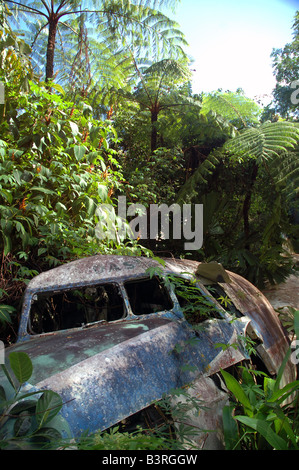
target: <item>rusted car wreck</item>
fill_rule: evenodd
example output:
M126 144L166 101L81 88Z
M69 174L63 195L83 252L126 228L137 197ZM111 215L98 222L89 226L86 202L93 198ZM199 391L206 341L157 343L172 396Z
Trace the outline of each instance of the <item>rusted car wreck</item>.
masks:
M10 351L25 351L33 361L33 373L29 384L39 389L50 389L60 393L64 403L61 412L75 437L86 431L104 430L148 407L172 389L192 384L190 389L205 405L205 411L196 417L189 416L189 423L196 418L196 426L206 430L197 439L199 447L216 448L221 444L221 433L207 431L221 429L221 409L229 397L219 382L219 372L249 359L245 337L254 339L258 358L270 375L276 374L284 358L289 345L276 313L261 292L239 275L225 271L218 263L202 264L193 261L166 259L161 263L151 258L98 255L69 263L40 274L29 282L25 294L17 344L8 348L6 358ZM190 296L185 298L182 292L187 285L196 290L195 307L189 316L187 311L192 303ZM293 381L295 376L294 366L288 362L284 372L283 382Z

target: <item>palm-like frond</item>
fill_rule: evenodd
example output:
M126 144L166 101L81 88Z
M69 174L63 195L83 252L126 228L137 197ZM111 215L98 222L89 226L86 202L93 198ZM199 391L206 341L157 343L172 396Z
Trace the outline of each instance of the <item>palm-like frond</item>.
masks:
M289 167L284 165L285 174L279 171L273 177L277 183L284 177L288 182L288 190L291 191L291 187L295 188L298 181L297 174L299 177L298 164L298 153L287 153L297 146L299 141L299 126L295 123L282 121L273 123L267 122L256 128L249 128L240 132L237 137L232 138L224 144L223 150L229 153L235 159L241 162L251 158L255 159L258 164L268 162L274 165L273 160L282 162L286 155L289 155ZM191 198L196 192L196 188L199 183L205 183L207 177L213 170L219 161L221 155L216 152L212 152L208 157L195 171L182 188L178 196L178 201L183 201L187 198Z
M224 92L214 92L216 93L211 93L204 96L202 102L202 113L206 114L212 111L217 114L220 115L233 125L239 128L255 125L259 123L259 117L262 110L254 101L248 98L241 93Z
M299 196L299 148L297 147L294 151L284 152L279 155L279 157L271 161L269 165L269 170L274 180L279 187L282 188L282 192L286 195L287 199L291 199L295 196Z
M229 151L236 158L241 161L248 158L255 158L258 164L264 161L269 160L275 157L279 157L282 153L294 148L297 144L299 140L299 127L295 123L283 121L279 121L274 123L267 122L255 128L244 129L236 138L232 139L225 144L225 149Z
M171 5L176 4L175 0L113 0L86 0L82 2L75 0L58 0L50 2L44 1L7 0L10 7L22 17L26 19L27 33L30 37L29 43L33 45L37 61L44 63L46 57L45 38L52 13L59 17L56 39L55 58L56 69L67 72L73 64L71 57L77 54L76 46L80 21L84 14L88 35L89 53L91 57L90 63L93 75L97 75L100 68L103 77L105 69L102 63L108 64L112 62L112 70L115 71L117 65L116 60L111 60L112 56L119 59L119 64L128 63L131 53L128 53L128 44L135 57L147 55L152 60L159 60L163 54L171 54L175 57L181 56L185 42L183 35L175 23L163 14L155 9L162 4ZM30 16L34 19L31 24L28 20Z
M191 201L198 193L198 184L207 184L207 177L211 175L215 169L220 160L221 156L219 152L215 151L210 153L204 161L200 165L179 191L176 201L179 204L184 202Z

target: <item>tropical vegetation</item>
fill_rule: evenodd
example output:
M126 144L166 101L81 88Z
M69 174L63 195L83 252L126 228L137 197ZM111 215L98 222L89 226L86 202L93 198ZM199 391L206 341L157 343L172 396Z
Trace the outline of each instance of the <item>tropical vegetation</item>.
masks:
M24 0L0 0L0 81L6 96L0 106L0 241L1 255L0 288L0 315L1 337L6 344L14 342L19 321L21 297L29 280L39 272L73 259L99 253L109 253L184 257L204 261L218 260L227 268L241 274L259 287L280 282L297 269L291 254L299 248L298 170L299 129L296 84L298 77L299 11L295 15L293 29L294 41L283 48L272 50L273 66L277 82L272 103L264 108L246 96L242 90L194 94L191 85L192 67L186 52L186 40L178 25L164 13L176 5L176 0ZM152 204L203 204L203 244L200 250L185 252L182 239L165 240L162 235L156 239L97 238L96 227L102 225L114 231L120 221L116 213L118 196L126 196L128 204L140 203L148 208ZM111 208L109 213L97 210L102 203Z

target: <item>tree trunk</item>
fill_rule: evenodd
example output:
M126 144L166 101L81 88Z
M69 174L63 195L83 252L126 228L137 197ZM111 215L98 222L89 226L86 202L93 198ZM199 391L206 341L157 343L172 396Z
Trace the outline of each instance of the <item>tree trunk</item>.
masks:
M46 67L46 81L53 78L54 74L54 58L55 44L58 21L58 18L56 14L52 13L49 20L49 31L47 48Z
M254 161L249 184L249 187L246 193L243 205L243 215L244 231L246 247L248 249L250 248L249 243L246 242L249 238L250 233L249 224L249 214L251 203L252 194L258 171L258 165Z
M151 116L151 123L152 127L151 132L151 152L153 153L157 148L157 126L156 126L158 118L158 112L156 111L152 111Z

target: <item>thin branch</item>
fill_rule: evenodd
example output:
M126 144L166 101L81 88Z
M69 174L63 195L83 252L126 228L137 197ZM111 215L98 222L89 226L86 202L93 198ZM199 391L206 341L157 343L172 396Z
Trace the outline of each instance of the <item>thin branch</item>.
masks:
M24 8L19 8L19 12L20 11L27 13L33 13L44 16L45 17L48 19L47 15L43 12L37 9L27 6L15 1L11 0L9 0L9 2L19 7L23 7ZM22 9L25 8L24 10Z
M50 7L46 2L45 0L41 0L41 1L45 7L48 12L49 16L51 12Z
M59 11L67 4L67 0L62 0L56 11L56 13L57 15ZM52 1L52 6L53 4L52 8L54 11L54 4L53 0Z
M42 30L48 26L49 22L47 21L48 22L44 24L38 31L35 35L33 40L31 44L31 47L33 47L35 43L35 42L42 31Z
M69 25L70 24L64 22L60 22L60 24L71 30L75 35L79 36L79 32L74 29L73 28L73 27Z

